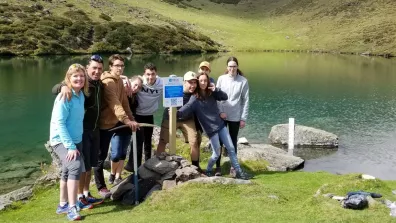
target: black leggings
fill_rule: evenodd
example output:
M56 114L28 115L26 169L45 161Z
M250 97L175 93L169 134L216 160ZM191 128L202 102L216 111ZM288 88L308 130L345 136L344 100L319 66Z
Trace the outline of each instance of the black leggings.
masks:
M225 121L227 127L229 131L230 136L235 149L235 153L237 154L237 143L239 130L240 126L240 122L239 121L237 122L229 121ZM220 167L221 162L221 158L222 150L218 159L216 162L216 167ZM223 144L220 140L220 144L222 148Z

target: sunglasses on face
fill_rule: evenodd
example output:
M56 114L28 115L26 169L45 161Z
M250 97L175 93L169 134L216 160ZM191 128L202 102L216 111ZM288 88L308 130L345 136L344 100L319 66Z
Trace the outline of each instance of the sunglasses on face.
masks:
M90 57L90 61L91 60L95 61L99 63L103 63L103 58L101 56L97 55L93 55Z

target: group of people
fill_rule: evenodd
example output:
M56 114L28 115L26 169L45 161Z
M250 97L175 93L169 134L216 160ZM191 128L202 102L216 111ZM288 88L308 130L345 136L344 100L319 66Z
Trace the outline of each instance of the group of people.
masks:
M68 68L64 80L52 89L53 93L57 95L55 100L50 123L50 143L54 151L62 161L62 175L60 183L60 202L56 210L56 214L66 214L69 220L81 220L80 210L92 208L111 196L104 179L103 164L108 155L110 145L111 174L108 180L110 184L117 184L122 181L121 174L123 169L133 172L133 153L130 153L126 164L127 149L131 142L131 134L136 131L137 137L137 165L141 166L143 153L146 160L151 159L153 127L140 127L139 123L154 124L154 114L158 109L163 92L163 81L157 74L157 67L152 63L146 64L143 69L143 75L129 78L124 75L124 59L121 55L115 54L109 57L109 70L103 72L104 65L102 57L94 55L90 58L86 67L79 64L73 64ZM227 150L232 165L230 173L233 177L249 180L252 176L242 170L237 160L237 139L239 129L244 127L248 115L249 95L249 88L247 80L238 66L238 60L234 57L230 57L227 61L227 71L217 79L217 83L209 77L211 70L210 63L205 61L200 64L197 73L189 71L184 76L184 85L183 106L177 111L177 128L181 130L191 149L191 160L201 173L207 176L221 176L221 148L223 143ZM205 172L199 166L200 148L203 132L209 137L213 152ZM156 153L158 155L165 151L166 145L169 141L169 111L165 108L161 125L160 138ZM99 194L102 198L94 198L89 191L89 187L91 179L91 169L93 169L96 186ZM130 128L115 128L126 124ZM216 170L212 170L216 162Z

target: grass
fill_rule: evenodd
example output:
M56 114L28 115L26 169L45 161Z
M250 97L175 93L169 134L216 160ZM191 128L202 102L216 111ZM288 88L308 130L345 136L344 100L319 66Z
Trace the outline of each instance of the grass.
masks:
M191 184L179 186L171 190L155 192L151 198L136 207L122 205L118 203L109 201L88 211L83 211L84 222L128 222L132 220L136 222L184 222L188 221L199 222L263 222L263 218L267 222L391 222L388 208L379 203L364 210L360 211L343 209L339 202L322 196L313 197L317 190L322 187L324 193L334 193L338 195L345 195L347 191L363 190L381 193L390 200L394 200L395 196L391 194L391 190L396 186L396 181L365 181L360 179L358 174L345 175L341 176L322 172L313 173L301 172L273 173L257 173L252 185L213 185ZM58 198L58 189L54 187L49 189L38 191L28 203L15 205L13 209L0 212L0 222L65 222L65 216L58 216L54 213ZM270 198L274 194L278 199Z
M360 211L343 209L338 201L326 198L321 194L330 193L343 196L348 192L359 190L381 193L387 199L395 201L396 197L391 192L396 186L396 181L362 180L360 174L336 175L324 172L265 172L265 162L260 164L256 163L243 163L244 168L248 169L256 175L252 185L219 185L187 184L181 185L171 190L155 192L150 198L138 206L126 206L117 202L107 201L91 210L81 212L85 222L183 222L191 221L196 222L331 222L391 222L390 211L385 205L378 203L364 210ZM19 202L15 203L5 211L0 212L0 222L65 222L67 218L55 214L55 209L58 202L59 190L59 185L45 188L36 188L33 198L25 203ZM177 153L186 157L190 155L188 145L177 139ZM204 168L209 154L204 152L201 164ZM321 192L320 196L314 196L320 187ZM230 163L225 163L222 168L226 170ZM96 195L96 190L91 191Z

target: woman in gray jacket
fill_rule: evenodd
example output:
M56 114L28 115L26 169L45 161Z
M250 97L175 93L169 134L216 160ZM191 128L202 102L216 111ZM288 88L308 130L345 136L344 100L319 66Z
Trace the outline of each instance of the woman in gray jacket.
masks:
M227 94L228 100L219 102L218 104L221 112L220 116L224 119L229 131L236 154L237 152L237 142L239 130L245 127L246 119L247 121L249 102L249 87L247 79L244 76L242 72L238 67L239 66L237 58L233 57L229 57L227 61L227 69L226 73L220 76L217 81L216 88L219 88ZM220 177L221 173L220 165L221 159L221 155L216 162L216 171L215 175ZM230 174L235 176L235 170L231 167Z

